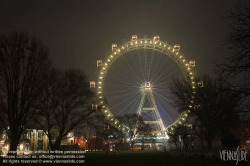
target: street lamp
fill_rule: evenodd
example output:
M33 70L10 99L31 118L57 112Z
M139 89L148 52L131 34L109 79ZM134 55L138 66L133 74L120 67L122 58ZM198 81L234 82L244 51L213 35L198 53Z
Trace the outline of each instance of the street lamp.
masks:
M86 148L88 152L88 147L87 138L85 141L86 143Z

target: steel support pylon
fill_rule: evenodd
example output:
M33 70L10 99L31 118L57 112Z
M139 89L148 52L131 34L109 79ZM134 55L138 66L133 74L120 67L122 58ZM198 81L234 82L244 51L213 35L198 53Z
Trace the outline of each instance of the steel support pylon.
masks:
M153 89L150 82L146 82L145 85L143 85L141 89L142 92L142 96L140 104L138 110L138 115L139 113L142 117L145 123L150 125L152 129L153 134L157 137L167 137L165 127L159 113L154 97L152 91Z

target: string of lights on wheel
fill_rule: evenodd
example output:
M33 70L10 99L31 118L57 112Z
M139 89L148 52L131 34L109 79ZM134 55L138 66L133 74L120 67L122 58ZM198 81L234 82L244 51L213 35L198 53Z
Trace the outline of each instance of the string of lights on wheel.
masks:
M102 112L106 117L109 122L114 126L126 133L130 132L130 128L120 122L115 117L109 109L104 100L105 98L105 94L103 91L103 85L105 80L105 76L106 76L110 67L115 61L119 57L130 51L137 49L152 49L160 52L173 59L180 68L185 77L189 82L192 87L192 96L191 96L189 108L192 109L196 91L196 86L200 87L204 86L202 81L196 82L194 81L194 77L193 68L195 65L195 61L193 60L188 61L180 51L180 45L176 44L172 46L165 42L161 41L158 35L154 36L152 39L148 38L139 38L135 35L133 35L130 41L124 43L118 47L117 44L112 44L112 51L108 57L105 61L97 60L97 67L100 68L97 82L93 81L90 81L90 88L96 88L99 101L99 103L92 104L92 109L96 111L99 106ZM165 128L167 132L173 131L176 126L184 123L190 112L190 110L184 110L180 115L178 119L171 125Z

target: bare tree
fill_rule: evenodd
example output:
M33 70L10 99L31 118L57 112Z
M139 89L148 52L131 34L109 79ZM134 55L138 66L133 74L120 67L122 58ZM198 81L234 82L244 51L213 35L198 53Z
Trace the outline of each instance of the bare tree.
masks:
M44 91L45 87L45 82L44 77L46 76L51 64L48 58L48 49L38 38L34 37L29 37L27 33L12 32L8 34L0 36L0 109L0 122L4 127L7 132L10 143L10 151L16 151L18 145L26 124L30 122L38 110L38 101L40 94Z
M240 112L239 108L239 104L241 97L239 94L225 89L229 89L228 87L224 88L222 82L215 79L210 78L209 76L204 74L205 75L195 78L195 82L203 81L205 87L197 87L194 100L193 102L190 102L192 94L190 90L191 86L186 80L173 79L169 87L174 99L175 99L174 104L179 111L181 112L185 110L190 110L191 112L196 118L200 122L199 135L202 140L204 138L207 142L209 150L212 145L212 140L218 135L219 131L226 127L231 126L239 118L238 113ZM191 104L192 108L189 108Z
M85 74L80 70L74 69L70 69L65 71L53 70L48 77L48 82L46 90L41 98L41 105L40 116L44 118L37 120L37 121L43 129L47 135L49 140L49 144L52 150L59 149L62 139L67 138L67 134L74 129L77 125L91 117L94 112L91 107L92 102L94 98L94 93L90 90L89 83ZM58 134L54 143L52 140L53 138L52 131L54 129L58 130Z
M89 142L92 137L93 139L93 136L96 136L96 125L99 123L93 118L90 119L81 123L76 127L75 132L75 136L76 134L80 136L80 135L84 137L86 140L86 142L88 146L88 148L90 148L89 146ZM98 139L97 136L96 139Z
M175 130L173 132L169 132L168 134L169 136L170 137L168 141L173 151L175 148L175 151L179 153L180 156L183 152L189 152L193 150L192 147L192 143L194 139L195 134L193 130L193 128L190 128L186 126L177 126Z
M231 90L243 94L242 99L242 105L244 105L244 110L250 112L250 32L249 34L250 26L250 1L246 4L240 4L233 10L229 10L223 17L231 22L230 26L230 30L225 40L224 39L224 44L228 47L230 51L229 55L224 57L225 62L221 64L215 62L216 67L216 71L221 73L222 77L226 78L230 84Z
M146 125L142 118L139 114L126 114L123 116L118 116L117 118L118 120L129 128L129 132L128 134L129 138L129 142L131 146L133 152L133 147L135 143L135 139L138 134L139 137L139 134L143 135L147 135L148 130L150 133L151 131L151 127L148 125Z
M109 154L109 149L110 143L114 144L115 143L121 142L121 140L125 137L125 133L122 133L124 132L120 130L116 127L110 124L109 123L107 120L103 119L102 125L100 126L99 127L96 131L97 135L97 137L101 137L105 143L106 154Z

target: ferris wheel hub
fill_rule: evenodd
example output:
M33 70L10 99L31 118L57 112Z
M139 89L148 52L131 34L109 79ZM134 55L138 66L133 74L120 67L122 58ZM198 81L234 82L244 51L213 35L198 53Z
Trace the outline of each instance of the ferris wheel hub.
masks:
M151 83L149 82L145 82L144 89L146 90L151 89Z

